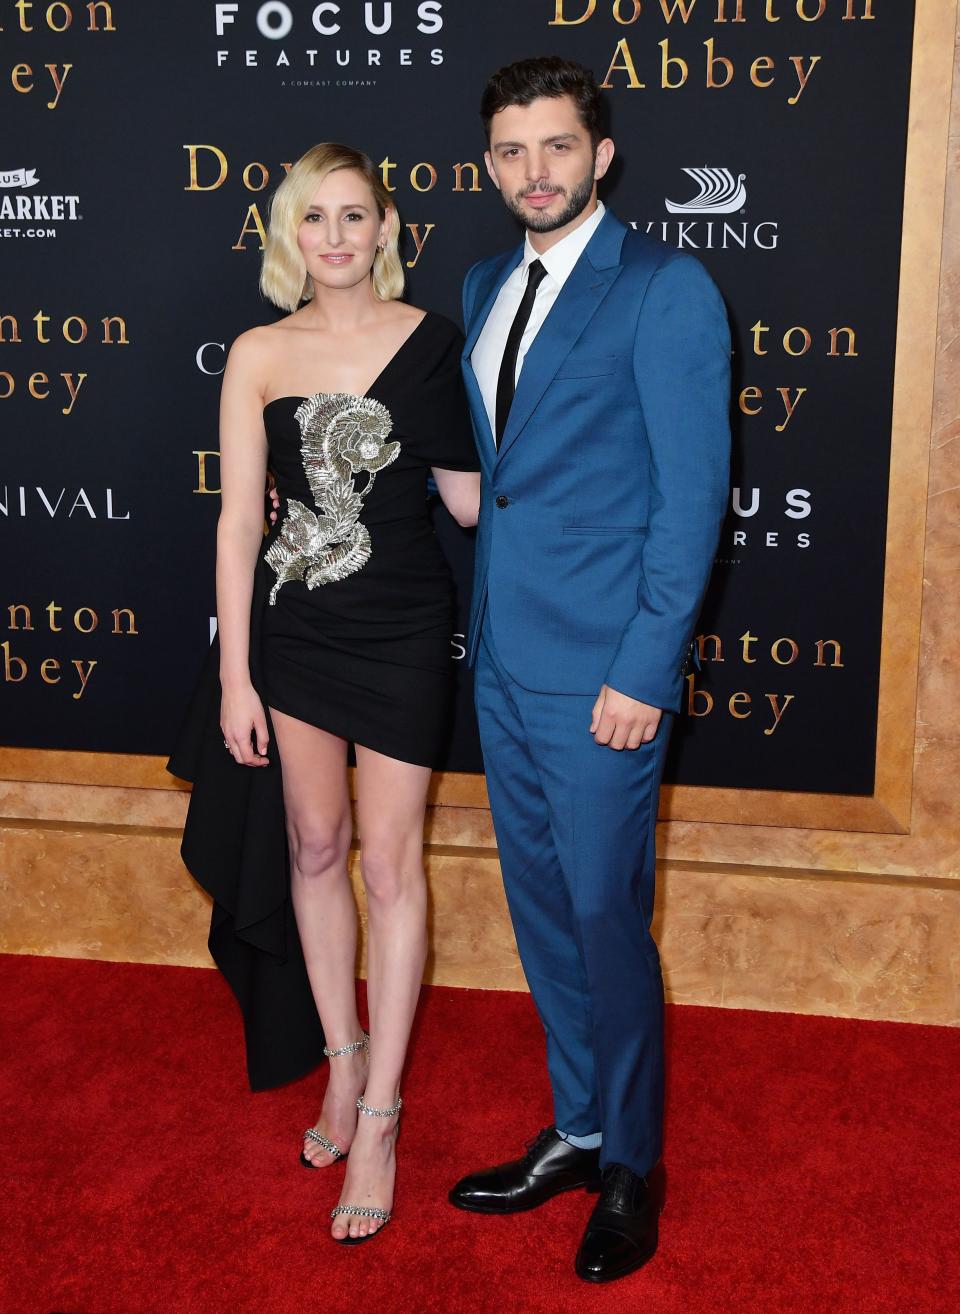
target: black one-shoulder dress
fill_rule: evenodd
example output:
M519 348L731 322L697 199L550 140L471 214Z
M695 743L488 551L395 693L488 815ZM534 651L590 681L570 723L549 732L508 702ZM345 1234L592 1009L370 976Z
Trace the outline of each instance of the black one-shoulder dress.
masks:
M426 483L430 467L461 470L478 469L460 370L462 335L449 320L428 312L364 395L342 394L276 398L264 409L264 421L281 507L255 572L249 663L253 683L266 708L276 709L352 742L424 767L438 765L449 729L454 679L451 644L454 621L453 584L430 520ZM297 1078L322 1060L323 1035L305 969L290 898L280 762L274 749L267 767L240 767L225 748L220 727L219 648L215 639L167 768L194 784L181 849L186 866L215 901L208 946L232 988L243 1010L250 1084L256 1090Z

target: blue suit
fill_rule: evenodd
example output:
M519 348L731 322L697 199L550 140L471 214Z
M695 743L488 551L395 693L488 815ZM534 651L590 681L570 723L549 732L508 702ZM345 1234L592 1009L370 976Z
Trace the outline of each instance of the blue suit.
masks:
M506 892L527 980L545 1027L557 1125L573 1135L603 1134L602 1162L619 1162L645 1175L660 1156L663 1105L662 986L658 952L649 930L653 912L656 806L672 717L664 716L653 742L623 753L596 744L589 732L591 710L602 684L671 713L679 709L687 656L727 504L729 473L729 335L723 299L698 261L626 228L607 211L574 268L526 355L498 453L469 357L502 286L522 258L522 248L473 266L464 282L464 374L483 471L469 655L475 663L478 719Z

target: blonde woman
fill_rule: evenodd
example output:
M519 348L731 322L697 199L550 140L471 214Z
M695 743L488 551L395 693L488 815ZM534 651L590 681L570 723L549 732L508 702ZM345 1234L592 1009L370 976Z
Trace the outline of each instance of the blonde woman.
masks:
M288 316L240 335L229 353L221 399L222 508L217 535L218 640L170 768L195 782L183 848L186 863L215 900L210 946L244 1009L250 1082L257 1089L304 1074L325 1054L331 1061L320 1117L304 1135L299 1158L312 1171L328 1169L349 1154L339 1203L332 1211L332 1237L349 1245L372 1238L388 1221L393 1207L400 1082L426 954L426 894L422 862L423 822L430 771L440 758L451 712L452 581L428 518L427 479L431 471L446 507L463 526L477 523L479 478L460 375L461 334L447 319L403 304L398 214L368 157L346 146L322 143L299 159L274 195L261 278L262 292ZM347 868L352 832L346 753L355 745L360 868L368 903L368 1037L359 1023L354 979L357 919ZM280 512L266 542L263 538L263 486L268 463L276 478Z

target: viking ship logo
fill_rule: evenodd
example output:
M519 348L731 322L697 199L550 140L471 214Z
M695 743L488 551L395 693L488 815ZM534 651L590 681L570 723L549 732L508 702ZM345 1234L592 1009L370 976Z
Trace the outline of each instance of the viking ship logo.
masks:
M745 174L740 173L735 181L729 169L712 167L682 169L699 187L698 193L689 201L679 204L666 198L665 203L668 213L681 215L702 214L729 214L740 210L746 202Z

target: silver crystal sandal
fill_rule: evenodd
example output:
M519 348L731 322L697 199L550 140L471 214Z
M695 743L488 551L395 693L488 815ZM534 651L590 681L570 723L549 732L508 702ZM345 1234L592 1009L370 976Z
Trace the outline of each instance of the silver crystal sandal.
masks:
M369 1240L380 1233L392 1217L392 1211L373 1206L338 1205L330 1212L331 1219L344 1215L371 1218L379 1220L382 1226L375 1231L362 1236L353 1237L349 1235L341 1238L332 1238L340 1244L347 1245L356 1245ZM389 1108L377 1108L367 1105L362 1095L357 1101L357 1107L360 1113L369 1116L381 1118L388 1118L399 1114L404 1101L398 1096L396 1104Z
M348 1151L341 1151L337 1145L317 1131L315 1127L310 1127L303 1134L304 1138L309 1139L334 1157L330 1165L317 1165L306 1157L301 1148L300 1157L301 1164L308 1169L316 1170L333 1164L346 1157ZM323 1055L328 1058L346 1056L364 1050L369 1050L369 1035L363 1031L361 1039L348 1045L333 1049L324 1046Z

